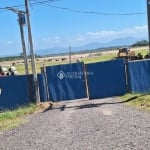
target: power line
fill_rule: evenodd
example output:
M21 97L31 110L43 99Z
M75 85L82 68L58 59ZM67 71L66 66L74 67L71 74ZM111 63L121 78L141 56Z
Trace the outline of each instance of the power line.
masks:
M40 5L41 4L41 1L34 0L29 0L32 2L30 4L34 5L32 6ZM24 4L19 4L17 5L7 6L7 7L20 8L24 8L25 7ZM47 3L57 1L59 0L44 0L43 2L42 0L43 3ZM8 11L6 7L2 7L0 8L0 12Z
M146 12L142 12L128 13L107 13L101 12L89 11L85 11L77 10L69 8L56 6L55 5L51 5L43 1L41 2L42 1L32 0L40 4L44 5L58 9L70 11L78 13L92 14L101 15L107 15L111 16L109 15L116 16L122 15L120 16L125 15L142 15L146 14ZM51 0L47 0L49 1Z
M100 12L90 11L86 11L76 10L68 8L55 6L53 5L48 5L47 3L48 6L59 9L66 10L79 13L91 14L102 15L107 15L111 16L109 15L116 16L122 15L120 16L125 15L142 15L146 13L138 13L140 12L132 13L108 13Z
M25 6L21 4L19 5L7 6L7 7L11 7L16 8L24 7ZM7 10L8 11L6 7L1 7L3 8L0 8L0 10Z
M125 13L109 13L103 12L89 11L85 11L73 9L65 7L56 6L54 5L50 5L49 2L59 1L57 0L45 0L41 1L35 0L30 0L30 4L33 6L39 5L43 5L54 8L58 9L63 10L69 11L77 13L90 14L100 15L111 16L124 16L139 15L144 15L147 13L145 12L141 12ZM24 7L24 5L18 5L14 6L10 6L16 8ZM6 8L0 8L0 12L7 11Z
M45 0L41 2L48 1L46 2L52 2L59 1L61 0ZM39 2L41 1L36 0L29 0L32 1Z
M7 7L11 7L19 9L21 9L25 7L24 4L20 4L16 5L8 6ZM0 12L4 12L8 11L6 7L2 7L0 8ZM38 5L37 1L35 4L35 2L30 4L34 5L32 4L37 5ZM49 2L49 0L44 0L46 1L42 1L45 2ZM35 0L31 0L33 1Z

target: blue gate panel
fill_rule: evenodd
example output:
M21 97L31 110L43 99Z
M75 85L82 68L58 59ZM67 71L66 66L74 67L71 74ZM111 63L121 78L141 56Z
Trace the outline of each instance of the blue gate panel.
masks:
M38 78L39 88L40 98L41 102L44 102L48 100L47 89L46 85L47 86L46 84L45 77L44 73L41 74L38 74Z
M117 59L119 60L114 60L110 61L100 62L91 64L87 64L86 67L88 76L87 76L89 92L89 98L92 99L109 97L114 96L118 96L124 94L126 91L126 84L125 69L125 65L123 60L121 59Z
M0 77L0 88L2 91L0 97L0 109L7 109L16 107L22 105L27 104L29 103L29 99L28 88L27 76L9 76L5 77Z
M49 94L50 100L54 101L58 101L71 100L85 98L86 96L85 80L83 72L84 72L84 64L82 63L76 63L72 64L61 65L46 67L47 78L48 84Z
M143 60L141 61L129 62L128 65L128 81L129 91L132 92L149 92L150 90L150 60Z

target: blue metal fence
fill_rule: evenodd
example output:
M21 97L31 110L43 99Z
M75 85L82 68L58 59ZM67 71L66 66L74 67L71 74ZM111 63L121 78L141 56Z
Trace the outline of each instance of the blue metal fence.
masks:
M84 73L84 64L82 63L76 63L72 64L61 65L46 67L46 69L48 85L50 100L54 101L58 101L71 100L85 98L86 96L86 91Z
M29 76L23 75L21 76L8 76L0 77L0 87L1 91L0 98L0 109L5 109L14 108L21 105L25 105L30 103L31 102L35 102L35 92L33 79L33 75L27 75ZM47 101L48 99L46 88L45 74L38 74L39 91L40 95L41 102Z
M128 84L129 92L150 92L150 60L142 60L140 61L136 61L128 62Z
M48 96L47 85L46 81L46 77L44 73L40 74L38 74L38 78L39 88L40 98L41 102L43 102L48 101L49 97Z
M107 97L114 96L118 96L126 93L126 82L125 71L125 67L124 60L120 59L116 60L101 62L89 64L86 65L87 75L88 82L89 96L90 99L102 98Z
M0 100L0 109L5 109L12 108L29 103L29 94L28 87L27 76L8 76L6 77L1 77L0 80L0 87L1 91Z
M126 77L128 80L128 88L129 92L150 92L150 60L145 60L128 62L127 67L127 75L125 69L125 64L123 59L116 60L94 63L85 65L87 77L87 82L89 94L89 98L92 99L108 97L113 96L118 96L127 93L126 82ZM87 90L85 81L86 81L84 70L84 63L75 63L71 64L52 66L46 67L46 72L47 80L44 74L38 74L39 90L40 94L40 98L42 102L47 100L58 101L71 100L85 98L87 97ZM5 109L14 108L21 105L27 104L31 102L35 101L35 93L33 81L33 76L31 75L27 76L23 75L24 76L12 76L0 77L0 87L1 91L0 98L0 109Z

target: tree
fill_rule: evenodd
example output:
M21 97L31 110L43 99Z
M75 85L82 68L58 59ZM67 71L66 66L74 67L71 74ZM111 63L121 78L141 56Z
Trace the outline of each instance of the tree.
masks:
M130 46L133 47L137 47L144 46L148 46L149 44L150 43L146 40L140 40L142 41L138 41L134 44Z

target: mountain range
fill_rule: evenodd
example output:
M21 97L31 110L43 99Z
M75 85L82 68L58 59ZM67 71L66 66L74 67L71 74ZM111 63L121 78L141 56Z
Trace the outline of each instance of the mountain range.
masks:
M141 39L132 37L129 37L125 38L118 38L113 40L109 42L104 42L106 43L99 42L89 43L89 44L77 47L71 47L71 52L80 52L88 50L96 49L101 48L102 50L102 48L122 46L129 46L137 42L138 41L143 40L143 38ZM68 53L70 52L69 47L55 47L51 48L43 49L35 50L35 53L38 55L42 55L40 56L44 55L57 54Z
M81 52L89 51L98 49L105 50L108 48L127 46L129 46L136 43L138 41L145 40L145 39L147 40L146 36L145 38L140 38L142 39L138 38L131 37L127 37L125 38L118 38L113 40L109 42L95 42L91 43L81 46L71 47L71 51L72 53ZM65 54L70 52L69 47L69 46L67 47L56 47L44 49L39 49L35 50L34 54L35 53L37 55L43 56L48 55L58 55ZM14 56L20 56L20 54L19 53L15 53L15 50L14 53L5 55L5 56L1 54L0 53L0 57L4 57L9 56L7 57Z

